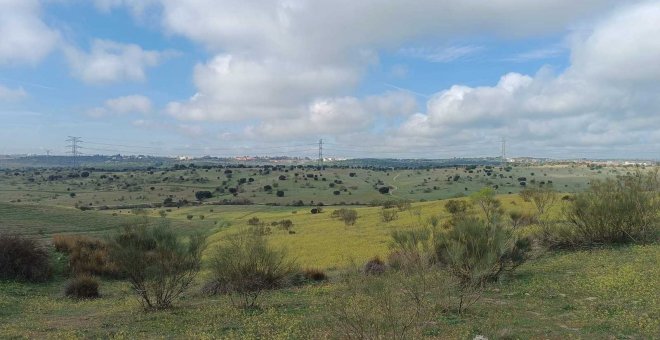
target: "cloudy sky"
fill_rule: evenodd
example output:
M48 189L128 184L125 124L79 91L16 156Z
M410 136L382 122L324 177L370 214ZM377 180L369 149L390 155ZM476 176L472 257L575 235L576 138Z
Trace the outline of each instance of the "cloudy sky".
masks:
M325 156L422 157L498 156L505 137L509 156L616 158L660 158L660 1L582 0L359 0L228 0L0 0L0 153L65 153L67 135L82 137L86 154L229 155L286 155L315 157L318 140L323 138Z

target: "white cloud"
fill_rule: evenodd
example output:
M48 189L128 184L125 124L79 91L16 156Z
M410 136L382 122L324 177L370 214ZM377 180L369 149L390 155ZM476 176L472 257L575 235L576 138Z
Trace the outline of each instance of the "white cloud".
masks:
M4 86L0 84L0 101L12 101L21 100L27 97L28 95L25 90L21 87L20 87L16 89L12 89Z
M141 95L130 95L106 100L103 106L90 109L86 113L90 116L97 118L110 115L141 114L145 115L152 112L152 104L150 99Z
M374 116L366 110L364 105L357 99L353 97L343 97L316 101L309 105L304 114L299 117L288 119L282 119L269 121L256 126L248 126L245 131L249 138L276 139L297 138L305 136L325 134L340 134L368 128L372 123Z
M41 10L39 1L35 0L0 0L0 65L5 64L35 64L41 60L53 50L59 39L59 33L55 30L47 26L41 19Z
M367 96L364 100L364 105L366 110L375 114L383 116L407 116L417 112L417 102L415 97L410 93L403 91L391 91L380 95Z
M297 117L267 121L255 126L248 126L244 131L249 138L262 139L283 139L302 138L310 136L351 134L352 133L369 131L376 120L399 115L407 116L415 112L417 105L415 98L407 92L388 92L382 95L369 96L363 99L348 96L314 100L302 113L301 111Z
M390 1L364 0L357 3L350 0L320 1L316 0L288 1L195 0L191 1L155 0L151 3L159 3L164 27L170 32L182 35L204 44L211 50L229 50L236 53L259 55L276 55L309 60L333 60L353 49L388 47L395 47L412 38L433 36L447 38L455 35L488 32L494 34L517 37L564 30L577 19L604 12L620 2L612 0L590 0L580 1L556 0L522 1L500 0L481 2L458 0L443 1L425 0L412 2L401 0ZM144 7L144 0L134 5L125 3L133 8Z
M652 140L659 146L657 136L660 129L660 99L656 96L660 87L660 43L657 38L660 34L660 26L656 23L660 14L660 3L654 2L634 6L599 22L588 35L574 38L571 48L572 55L570 68L559 74L554 74L547 69L542 69L534 76L511 73L503 76L495 86L473 87L455 85L434 95L427 103L427 111L413 115L400 127L398 134L413 143L422 139L442 135L445 141L459 138L464 135L496 137L506 135L523 142L522 148L541 147L574 147L644 145Z
M660 2L653 1L614 15L606 21L596 26L592 33L587 38L582 40L579 38L572 51L572 70L597 81L622 82L644 82L653 82L657 84L660 77L660 35Z
M329 95L346 91L344 87L356 83L358 78L354 71L340 66L329 65L316 67L277 60L256 61L237 58L231 55L219 55L207 63L195 66L194 80L199 92L186 103L169 103L168 112L179 119L232 121L245 120L256 118L286 118L296 117L306 104L320 94L325 93Z
M184 36L207 47L215 56L205 63L195 67L194 80L197 91L189 100L171 102L166 110L175 117L185 120L247 121L258 120L265 125L279 125L276 120L287 119L311 120L309 107L322 98L343 98L355 89L370 65L377 63L379 51L387 49L395 51L412 39L433 37L441 47L452 36L487 31L495 35L514 37L561 31L577 19L600 13L616 2L612 0L565 1L545 0L530 2L499 0L476 5L468 1L420 1L413 4L404 0L383 2L378 0L352 1L284 1L196 0L192 1L154 0L153 5L162 18L162 24L167 33ZM480 48L471 44L440 49L415 51L418 56L434 61L448 62L476 52ZM123 2L134 11L138 6ZM110 1L114 6L120 1ZM139 6L144 11L144 1Z
M138 13L145 13L145 3L155 7L167 34L183 36L206 47L213 57L195 67L194 81L197 91L190 99L170 102L166 111L180 120L234 122L251 125L244 131L247 136L289 139L296 136L334 134L337 138L371 130L383 121L382 117L406 117L399 126L395 118L387 120L386 137L372 139L397 148L413 145L437 145L439 141L457 144L507 135L529 148L545 146L625 145L659 140L658 93L660 83L658 2L602 0L476 1L454 0L446 1L424 0L413 3L401 0L328 1L152 0L137 4L116 0L98 0L110 3L108 9L121 3ZM581 31L570 37L567 49L571 54L571 66L557 74L545 68L532 76L513 72L504 75L497 84L486 86L452 86L430 97L423 112L414 113L415 99L398 93L390 98L357 98L351 96L370 67L378 63L378 53L384 51L397 52L404 46L451 46L443 49L410 49L401 51L430 61L447 62L475 53L478 45L449 45L458 38L481 36L510 39L565 33L574 30L576 23L592 27L591 31ZM564 52L552 47L514 55L515 60L546 58ZM611 11L611 17L592 23Z
M144 81L146 78L146 68L157 66L165 58L173 54L175 52L165 52L146 50L135 44L124 44L106 40L96 39L92 42L90 53L69 46L64 49L72 74L87 83L108 83L120 81Z

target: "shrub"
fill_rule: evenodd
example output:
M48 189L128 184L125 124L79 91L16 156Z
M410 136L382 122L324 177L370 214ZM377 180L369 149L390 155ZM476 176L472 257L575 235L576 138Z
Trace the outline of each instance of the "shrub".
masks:
M283 197L284 195L284 191L280 190L279 189L276 193L276 196L279 197Z
M445 204L445 210L451 214L452 215L464 215L469 211L470 207L470 203L464 200L448 200Z
M285 219L287 220L282 220L278 223L279 227L280 228L284 230L290 230L293 226L294 225L292 221L289 219Z
M433 251L434 233L432 229L426 228L414 229L395 231L391 234L392 241L390 245L391 252L388 257L388 264L393 268L397 270L426 270L433 261Z
M543 215L557 200L557 194L554 190L547 188L527 188L522 190L519 194L526 202L532 201L535 206L539 217Z
M0 234L0 279L37 282L42 282L47 280L51 277L52 272L49 260L48 252L35 240L15 235Z
M511 227L515 229L520 227L524 227L533 224L538 223L538 219L536 215L517 211L510 211L508 215L511 223Z
M57 251L68 255L69 260L68 266L73 274L90 274L111 277L119 277L120 273L117 265L110 260L108 245L105 241L87 236L79 235L62 235L58 234L53 236L53 245Z
M333 295L329 305L330 317L329 323L340 338L353 339L415 339L424 337L424 329L433 316L437 315L437 310L441 310L448 294L443 278L439 276L439 272L435 271L420 275L409 275L398 272L389 272L379 276L352 274L345 275L332 293Z
M386 269L386 265L379 257L375 257L370 260L364 265L364 273L368 275L380 275L384 273Z
M251 217L247 222L248 225L252 226L256 226L261 224L261 222L259 218L257 217Z
M99 291L99 281L95 278L91 276L87 275L79 275L68 281L65 287L65 295L68 297L80 299L88 299L97 298L100 296Z
M383 208L380 212L381 218L382 221L387 223L395 220L398 218L398 214L397 210Z
M501 203L496 197L495 191L491 188L483 188L483 189L471 195L470 194L470 199L476 206L480 208L484 215L487 223L497 223L504 212L501 206Z
M328 279L328 278L325 272L319 269L313 268L308 268L302 271L305 278L311 281L318 282L324 281Z
M588 190L575 195L574 200L568 201L563 213L568 225L560 225L544 230L544 241L552 248L563 248L586 247L606 244L645 243L657 241L660 234L660 183L657 172L645 175L637 174L601 181L594 181Z
M429 225L433 227L434 228L438 226L440 221L440 218L436 215L431 215L427 220Z
M111 245L111 259L116 263L127 278L138 295L144 307L151 309L161 309L170 307L173 301L185 291L196 276L200 268L202 251L205 243L205 238L199 234L192 235L188 240L181 240L168 224L162 224L156 227L148 227L141 225L131 228L127 227L119 234L115 236Z
M286 251L272 248L262 236L247 232L243 232L231 236L215 250L211 260L211 268L213 275L213 280L217 286L222 287L216 291L220 293L227 293L231 296L237 295L239 301L231 300L244 308L255 307L258 298L263 291L278 288L284 285L287 279L295 270L295 263L287 259Z
M254 235L264 236L272 234L272 229L263 223L260 224L255 226L251 226L247 229L249 233L256 234Z
M377 190L382 194L388 194L390 190L390 188L386 186L382 187L381 187Z
M530 239L518 239L511 231L497 224L488 223L479 219L471 217L467 217L457 221L456 225L446 233L437 233L435 240L435 246L436 260L448 269L451 274L458 280L460 289L458 310L459 314L477 300L486 282L499 279L502 274L512 271L518 266L526 261L528 252L532 249Z
M411 207L411 202L406 200L397 200L395 204L398 210L401 211L409 210Z
M331 215L332 218L336 218L342 220L347 226L349 225L353 225L355 224L358 217L358 212L354 209L349 209L341 208L343 209L334 210Z
M201 201L205 199L209 199L213 197L212 192L210 191L197 191L196 193L195 191L195 196L198 201Z
M325 272L319 269L315 268L308 268L301 271L294 273L291 277L290 281L291 285L296 286L304 285L304 284L316 282L320 282L327 281L328 277Z

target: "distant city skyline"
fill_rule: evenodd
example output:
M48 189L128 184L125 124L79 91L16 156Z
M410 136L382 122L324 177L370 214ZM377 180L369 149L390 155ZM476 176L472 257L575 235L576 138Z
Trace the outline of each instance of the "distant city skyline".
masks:
M422 1L228 1L110 0L76 1L0 0L0 154L66 154L68 136L81 136L84 154L139 154L163 156L196 156L283 155L315 158L318 139L325 140L324 155L332 157L454 158L500 156L502 137L507 139L507 155L556 158L633 159L660 159L660 1L562 0L472 2L462 0Z

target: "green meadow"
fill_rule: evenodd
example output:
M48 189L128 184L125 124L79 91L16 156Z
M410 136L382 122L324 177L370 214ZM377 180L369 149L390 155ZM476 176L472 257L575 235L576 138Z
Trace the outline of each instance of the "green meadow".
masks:
M423 170L312 169L286 168L266 173L256 168L209 169L150 170L121 172L91 171L88 177L67 178L70 169L20 170L0 173L0 233L14 233L36 238L51 251L55 278L47 283L0 282L0 338L229 338L318 339L343 337L334 324L332 307L344 271L359 267L376 256L385 259L391 248L391 232L427 226L436 217L440 225L451 218L445 207L448 198L460 200L484 187L494 188L505 212L532 213L534 206L520 197L520 177L525 177L525 186L552 186L560 197L584 190L591 181L636 171L626 167L591 167L583 165L556 165L548 166L515 166L509 169L479 167L469 170L459 167ZM660 335L660 245L650 244L553 251L540 248L506 280L489 284L480 299L463 314L441 309L429 315L421 336L430 338L465 339L481 335L491 339L557 339L574 338L597 339L651 339ZM53 234L81 234L105 238L124 227L143 223L150 225L168 223L183 236L197 231L208 235L202 270L192 285L170 310L144 312L126 281L102 278L100 299L72 300L62 294L67 277L66 257L51 248ZM235 307L227 296L207 296L200 292L210 275L209 258L216 246L235 233L249 227L256 219L270 230L266 237L272 246L284 249L302 267L326 271L329 281L265 292L257 309L245 310ZM397 211L397 218L386 223L381 216L382 207L368 204L389 199L411 200L411 206ZM196 202L195 191L210 190L214 196L197 205L147 206L162 203L166 197ZM356 209L358 217L354 225L348 225L330 215L339 208ZM549 219L560 219L565 200L558 199L547 214ZM249 199L250 205L221 204L222 200ZM272 223L290 219L292 227L285 230ZM537 233L538 225L526 226L522 233ZM320 213L311 213L320 203L324 203ZM377 190L384 186L391 188L385 195ZM144 207L120 208L145 203ZM281 198L275 194L278 190L285 192ZM236 188L236 195L229 192L229 188Z

